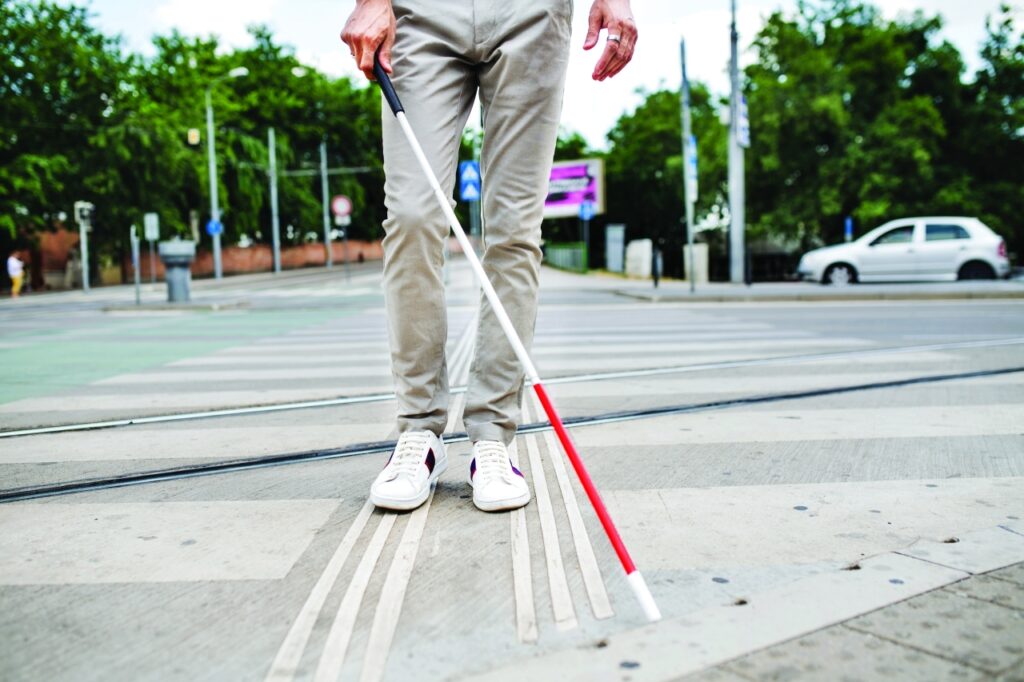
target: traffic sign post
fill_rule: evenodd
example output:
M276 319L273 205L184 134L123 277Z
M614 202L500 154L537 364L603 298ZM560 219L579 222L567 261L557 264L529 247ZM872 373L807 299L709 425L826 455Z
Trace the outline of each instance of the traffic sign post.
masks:
M739 100L739 116L737 128L737 140L739 145L744 148L749 148L751 144L750 135L750 128L748 106L746 96L741 96Z
M88 233L91 229L92 218L95 208L92 203L83 201L77 201L74 205L74 213L76 221L79 225L80 247L80 254L81 262L83 291L86 292L90 291L89 271Z
M584 246L583 261L582 266L584 271L588 270L589 258L589 227L590 221L594 216L596 207L592 201L585 201L580 204L579 211L579 217L582 222L583 242Z
M335 216L335 225L346 228L342 231L343 245L343 264L346 280L350 280L350 274L348 240L348 227L351 223L351 215L353 208L353 202L347 195L335 195L331 202L331 209Z
M149 242L151 282L154 286L156 281L155 250L155 242L159 240L159 214L152 212L144 214L144 237Z
M133 270L133 276L135 288L135 295L136 305L141 305L140 264L140 241L137 234L137 226L132 224L130 232L130 240ZM146 233L148 238L149 231L147 223L146 228Z
M206 228L207 234L211 236L217 236L222 234L224 230L223 224L218 220L211 220L207 222Z
M331 207L335 216L347 216L351 215L353 206L350 198L344 195L336 195L331 202Z
M459 177L460 199L469 203L470 225L470 235L475 236L480 235L480 212L482 189L482 180L479 162L474 160L462 161L459 166Z

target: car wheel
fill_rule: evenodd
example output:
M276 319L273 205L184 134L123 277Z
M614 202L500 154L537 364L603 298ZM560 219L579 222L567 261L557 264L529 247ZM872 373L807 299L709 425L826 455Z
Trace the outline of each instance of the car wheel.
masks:
M822 281L825 284L840 287L849 285L856 282L856 273L852 267L846 264L839 263L829 266L824 275Z
M958 276L958 280L986 280L995 279L995 273L992 267L986 263L979 261L970 261L962 266L959 271Z

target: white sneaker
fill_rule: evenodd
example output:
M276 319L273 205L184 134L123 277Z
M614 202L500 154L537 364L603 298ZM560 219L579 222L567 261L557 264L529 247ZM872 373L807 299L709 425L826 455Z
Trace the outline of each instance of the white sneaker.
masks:
M432 431L408 431L401 435L387 464L371 485L370 500L378 507L401 511L415 509L428 498L431 486L447 468L447 459L443 442Z
M531 493L522 473L512 465L505 445L497 441L479 441L473 444L472 451L473 458L470 465L469 483L473 488L473 501L477 508L484 511L495 511L515 509L527 505L531 498Z

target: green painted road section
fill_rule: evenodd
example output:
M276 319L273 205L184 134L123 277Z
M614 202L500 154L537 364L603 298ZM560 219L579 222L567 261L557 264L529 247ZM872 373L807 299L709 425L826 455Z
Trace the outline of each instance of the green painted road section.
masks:
M51 328L5 335L0 366L0 404L26 398L57 394L63 390L125 373L158 367L174 361L200 356L267 337L316 326L352 314L354 310L304 310L290 311L277 309L227 312L160 313L143 317L107 315L95 321L69 323L66 328Z

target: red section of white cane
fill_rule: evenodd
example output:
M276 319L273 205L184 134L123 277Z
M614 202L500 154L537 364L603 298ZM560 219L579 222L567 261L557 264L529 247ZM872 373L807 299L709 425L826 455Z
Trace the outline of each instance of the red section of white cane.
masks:
M487 298L496 317L535 391L600 521L627 575L627 580L648 619L654 621L661 619L660 613L646 584L633 562L599 494L581 460L573 442L545 391L535 367L494 289L438 181L403 111L397 111L395 115L457 239Z

